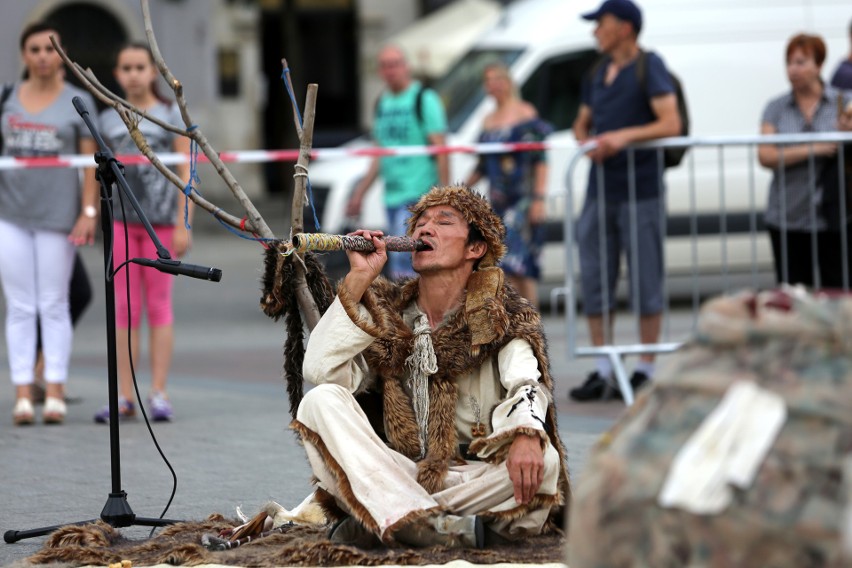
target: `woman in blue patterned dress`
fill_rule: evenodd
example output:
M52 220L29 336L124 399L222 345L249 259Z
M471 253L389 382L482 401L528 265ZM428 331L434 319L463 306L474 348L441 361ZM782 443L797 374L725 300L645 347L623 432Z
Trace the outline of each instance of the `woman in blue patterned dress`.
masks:
M539 258L543 241L543 224L546 214L545 208L547 169L544 150L532 150L503 153L483 154L476 169L467 180L468 185L473 185L484 177L488 179L490 200L495 211L502 217L507 230L506 242L508 252L500 265L514 287L534 305L538 305L537 283L540 276ZM536 109L529 103L521 99L507 68L498 62L486 66L483 74L485 91L495 99L496 108L485 117L480 142L487 143L500 142L504 143L541 142L552 130L551 126L539 118Z

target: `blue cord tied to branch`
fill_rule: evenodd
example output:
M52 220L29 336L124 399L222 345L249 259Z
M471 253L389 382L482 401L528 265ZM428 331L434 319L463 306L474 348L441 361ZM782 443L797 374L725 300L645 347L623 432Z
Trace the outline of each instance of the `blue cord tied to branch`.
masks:
M228 225L219 215L223 210L217 206L213 213L214 218L225 228L237 236L244 239L258 242L265 246L265 243L274 242L278 240L274 238L264 238L258 236L253 233L252 237L247 236Z
M184 221L186 229L192 229L188 220L189 212L189 204L190 196L193 190L200 195L198 188L200 181L200 177L197 171L199 149L196 140L190 137L190 170L188 182L182 191L186 197L184 207ZM189 133L198 128L197 125L192 125L185 130Z
M289 72L289 68L285 66L282 72L281 77L294 109L295 109L300 128L303 127L303 120L295 96L290 87L290 83L287 79ZM303 176L306 178L308 193L308 199L311 209L315 226L318 232L320 229L320 223L317 217L312 191L311 183L306 171L302 172L298 172L295 176Z

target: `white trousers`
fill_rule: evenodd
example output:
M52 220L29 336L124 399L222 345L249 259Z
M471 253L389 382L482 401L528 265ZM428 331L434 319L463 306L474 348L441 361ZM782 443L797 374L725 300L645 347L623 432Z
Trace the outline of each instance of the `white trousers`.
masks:
M0 282L3 288L7 312L5 328L11 375L13 385L27 385L33 382L36 357L36 327L39 320L41 328L45 381L51 383L66 383L72 342L72 329L69 306L69 288L73 265L75 248L64 233L53 231L30 230L0 219Z
M451 466L445 480L446 489L431 495L417 482L417 464L405 456L387 447L372 429L366 416L350 392L342 386L324 383L306 393L298 409L297 420L320 437L327 450L344 472L355 497L370 514L383 535L386 529L410 513L441 507L454 514L468 515L512 510L518 506L514 498L514 489L505 463L493 464L477 461ZM526 535L539 533L549 514L549 506L529 512L519 518L489 522L491 529L509 538L519 538ZM321 487L330 493L346 508L347 504L335 475L325 462L321 452L306 440L305 448L314 473ZM544 457L545 467L544 480L538 494L556 495L560 468L558 452L548 443Z

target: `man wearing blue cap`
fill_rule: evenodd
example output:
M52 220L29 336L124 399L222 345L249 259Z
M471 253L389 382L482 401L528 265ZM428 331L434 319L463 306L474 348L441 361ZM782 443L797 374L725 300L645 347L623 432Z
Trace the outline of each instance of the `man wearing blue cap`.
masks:
M642 27L642 15L638 6L629 0L607 0L595 11L581 16L597 23L594 34L603 57L584 81L579 112L572 128L579 143L595 141L596 147L587 154L592 159L585 205L578 221L576 237L579 250L584 308L593 345L600 346L612 337L616 286L621 253L637 246L638 262L626 254L631 283L638 279L638 297L631 298L633 307L640 313L640 338L643 343L655 344L659 337L663 297L663 269L661 215L662 207L662 173L655 150L625 151L625 146L646 140L679 135L681 126L674 86L663 62L656 54L643 52L638 45L638 35ZM571 398L580 401L601 399L607 391L607 383L612 384L612 366L608 356L599 356L595 369L582 386L569 391ZM631 379L634 389L642 386L653 376L654 354L642 354ZM635 220L629 202L634 196L636 205ZM605 243L598 242L602 230L606 233ZM602 294L605 284L609 295ZM631 176L636 182L631 189ZM602 215L605 227L600 227ZM601 246L607 247L603 256Z

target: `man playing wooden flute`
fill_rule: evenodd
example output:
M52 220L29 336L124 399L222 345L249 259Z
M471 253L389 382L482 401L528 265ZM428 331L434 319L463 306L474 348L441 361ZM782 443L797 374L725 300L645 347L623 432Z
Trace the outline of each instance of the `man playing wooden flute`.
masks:
M311 334L303 365L304 378L317 386L303 396L293 427L302 439L320 491L327 493L348 516L331 528L331 541L367 547L383 543L387 545L471 547L553 531L561 522L564 504L570 495L564 448L558 436L546 344L538 312L507 285L497 264L505 252L503 224L484 198L464 185L434 188L409 209L408 235L429 245L411 255L417 278L397 284L378 276L388 258L381 232L362 230L355 233L372 240L376 250L370 253L347 251L351 269L339 286L336 298ZM380 396L380 404L370 408L358 404L364 394Z

